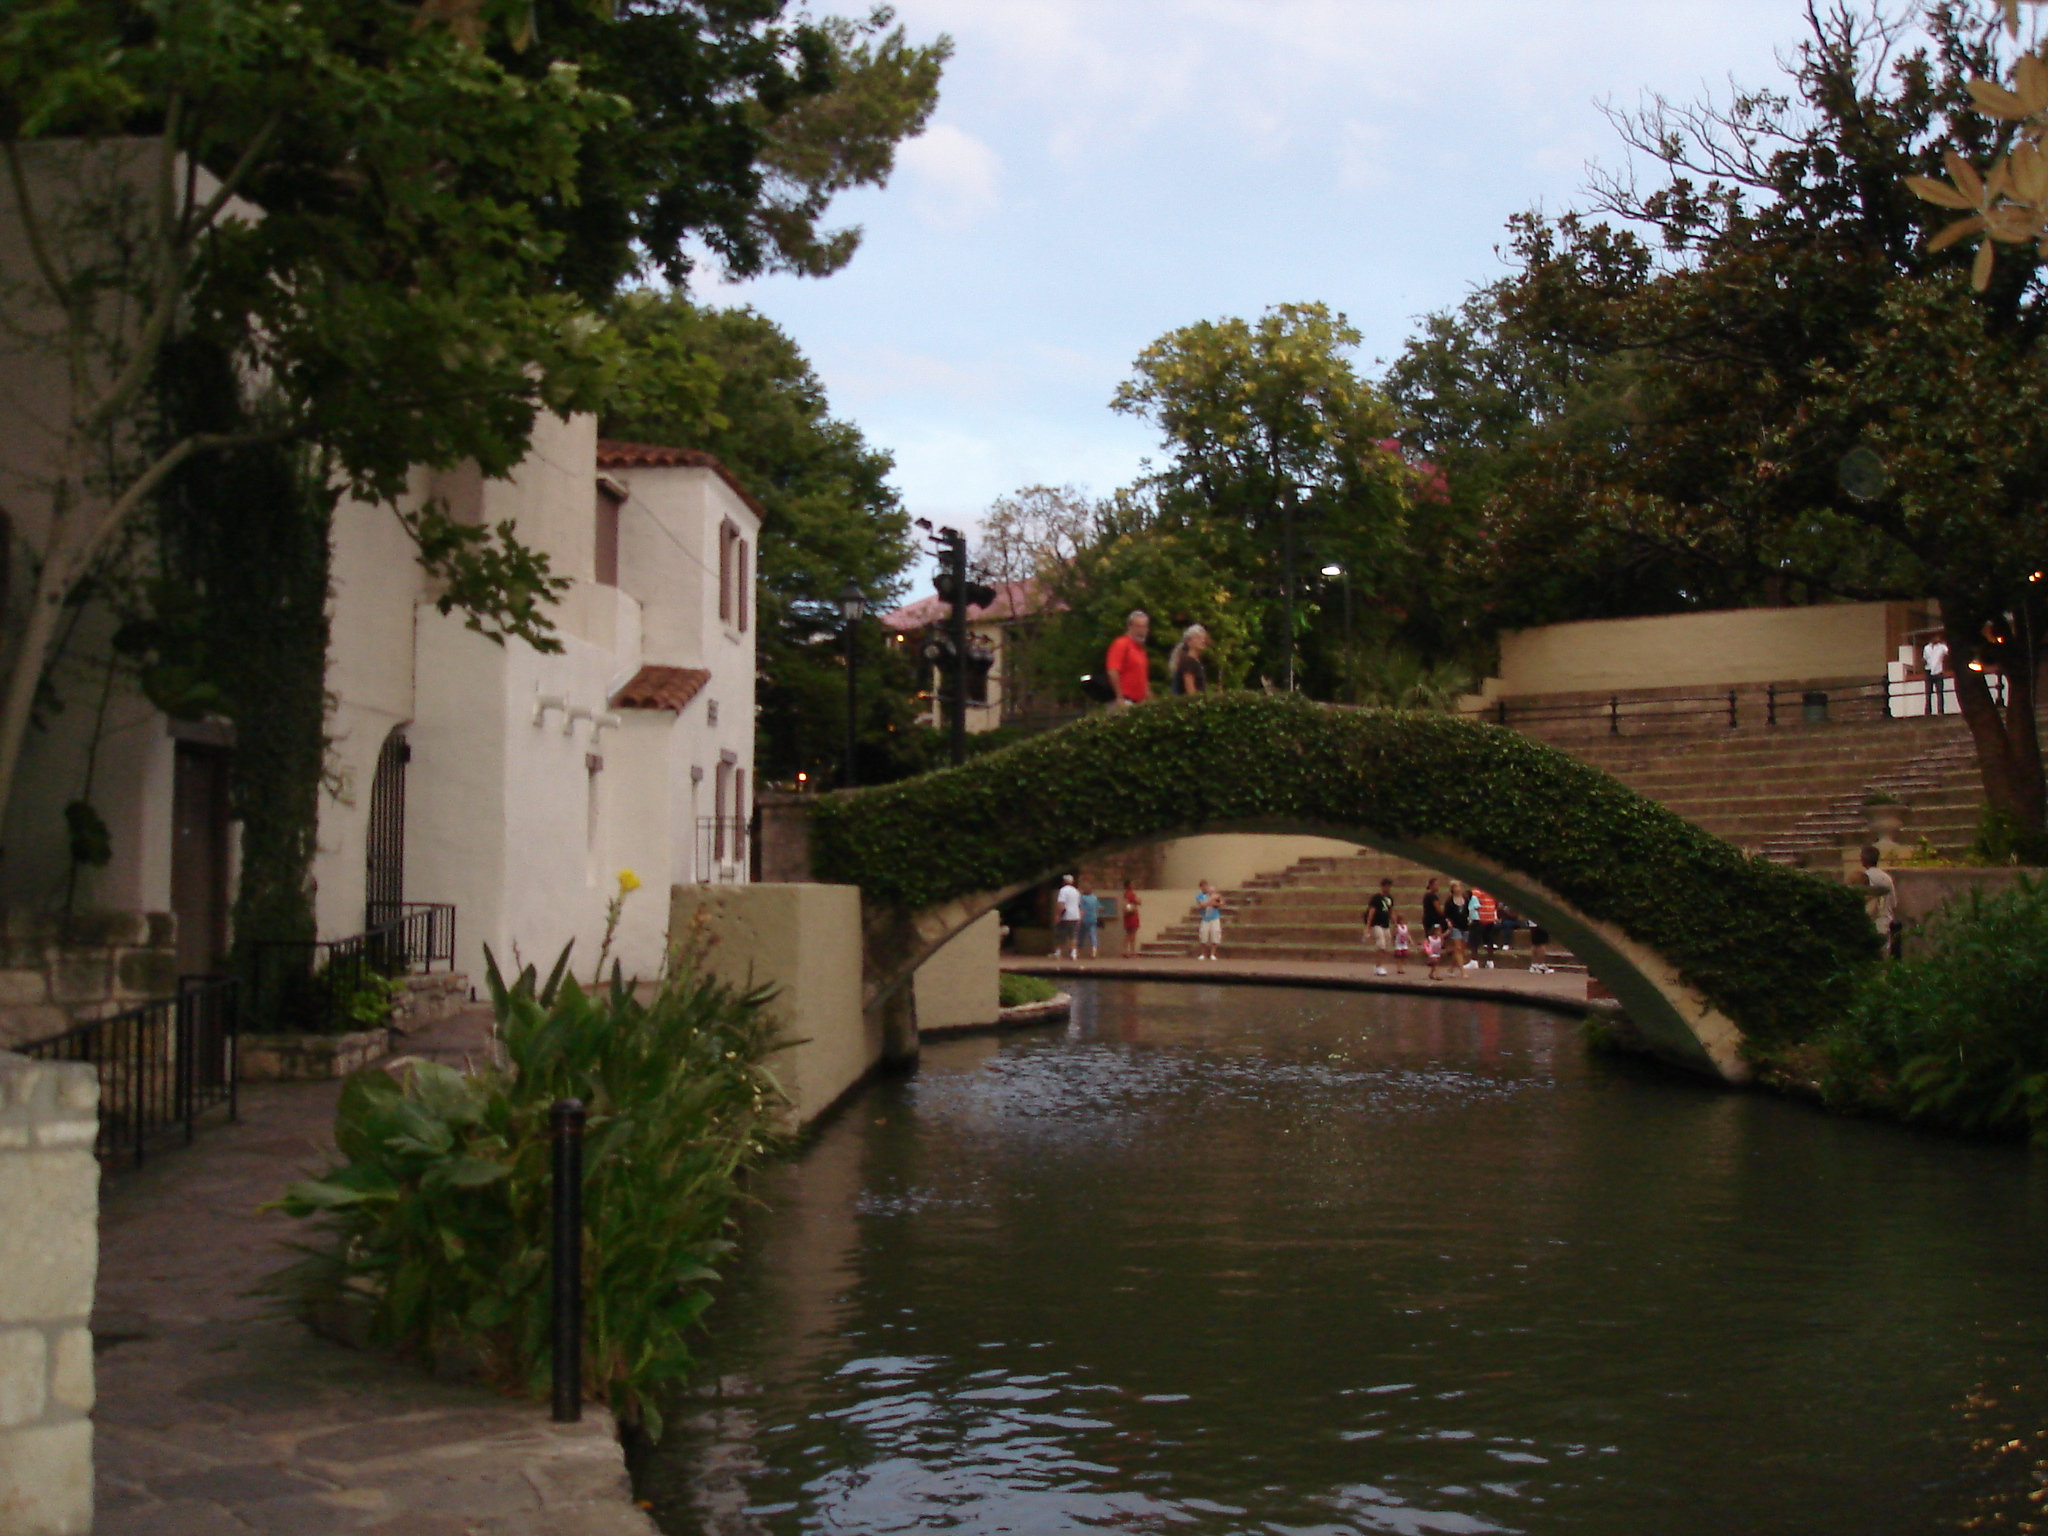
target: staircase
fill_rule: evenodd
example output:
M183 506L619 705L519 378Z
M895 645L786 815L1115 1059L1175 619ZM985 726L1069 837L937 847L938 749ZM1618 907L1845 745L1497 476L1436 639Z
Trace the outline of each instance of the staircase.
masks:
M1710 737L1625 737L1555 743L1709 831L1777 862L1828 864L1837 849L1862 840L1864 799L1875 793L1886 793L1908 806L1905 836L1912 841L1924 836L1943 854L1954 857L1968 847L1976 832L1982 797L1971 740L1959 715L1742 729Z
M1421 953L1420 903L1426 881L1436 874L1442 894L1450 879L1417 863L1363 849L1357 855L1310 858L1225 892L1223 953L1232 960L1333 961L1392 965L1362 944L1363 910L1383 877L1391 877L1397 912L1411 924L1412 947L1408 965L1426 972L1428 963ZM1141 955L1182 958L1197 952L1192 892L1188 893L1188 914L1142 946ZM1511 950L1493 956L1501 968L1528 968L1528 929L1517 929ZM1584 964L1553 942L1548 961L1556 970L1584 972Z

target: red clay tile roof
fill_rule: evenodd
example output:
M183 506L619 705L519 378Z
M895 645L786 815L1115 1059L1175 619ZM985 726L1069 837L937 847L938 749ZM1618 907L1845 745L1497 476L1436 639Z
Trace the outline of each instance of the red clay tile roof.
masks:
M615 695L612 701L614 708L649 709L667 709L680 713L711 679L709 670L657 665L643 665Z
M969 606L969 622L1000 621L1030 616L1050 608L1057 609L1065 607L1056 600L1049 602L1039 590L1036 580L996 583L994 601L988 608ZM903 632L912 631L942 620L949 610L934 593L882 616L881 622L886 628Z
M749 490L712 454L696 449L600 439L596 447L596 465L601 469L689 467L709 469L718 475L757 516L765 520L766 510Z

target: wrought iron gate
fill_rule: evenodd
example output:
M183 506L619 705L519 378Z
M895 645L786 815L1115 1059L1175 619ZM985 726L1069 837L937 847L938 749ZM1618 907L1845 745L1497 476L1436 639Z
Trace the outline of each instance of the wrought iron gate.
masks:
M410 752L403 726L394 728L381 748L372 788L366 842L366 928L373 928L397 915L404 900L405 781Z

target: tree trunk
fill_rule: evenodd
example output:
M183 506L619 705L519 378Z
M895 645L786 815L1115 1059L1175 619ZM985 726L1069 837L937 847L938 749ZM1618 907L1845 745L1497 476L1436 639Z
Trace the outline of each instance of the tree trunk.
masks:
M2007 674L2008 706L2002 711L1994 700L1986 674L1958 665L1953 678L1957 699L1974 744L1988 807L2009 820L2029 859L2039 859L2048 848L2048 785L2044 773L2036 715L2037 663L2012 643L2021 663ZM1967 658L1977 651L1977 637L1952 625L1947 632L1951 657Z

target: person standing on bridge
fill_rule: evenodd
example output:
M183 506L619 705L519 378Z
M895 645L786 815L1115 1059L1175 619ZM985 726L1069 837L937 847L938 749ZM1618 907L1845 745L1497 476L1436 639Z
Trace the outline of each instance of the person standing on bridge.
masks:
M1121 705L1143 703L1149 698L1149 659L1145 646L1149 631L1149 617L1143 610L1133 610L1127 617L1127 630L1110 644L1106 657L1106 671L1114 693L1114 703Z
M1392 942L1392 927L1396 909L1392 893L1393 882L1390 877L1383 877L1378 891L1369 900L1363 916L1365 932L1364 939L1367 948L1373 952L1376 960L1376 976L1388 975L1385 959Z
M1184 631L1181 639L1170 655L1168 666L1170 692L1176 695L1190 695L1202 693L1206 687L1206 673L1200 658L1210 642L1209 632L1201 624L1191 624Z
M1072 875L1066 875L1055 899L1056 911L1054 953L1057 958L1063 951L1072 959L1078 959L1078 934L1081 916L1081 896Z
M1137 954L1139 933L1141 924L1140 911L1140 899L1134 886L1128 880L1121 896L1121 912L1124 941L1123 954L1125 958L1134 958Z

